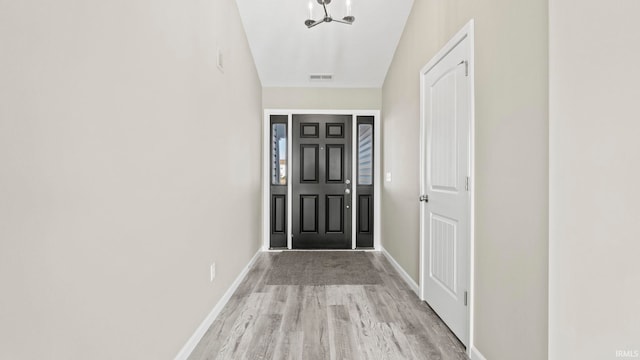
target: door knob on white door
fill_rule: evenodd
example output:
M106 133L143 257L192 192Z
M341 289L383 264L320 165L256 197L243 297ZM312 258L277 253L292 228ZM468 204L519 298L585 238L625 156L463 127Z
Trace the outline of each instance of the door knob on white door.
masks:
M428 195L421 195L419 198L420 201L422 202L426 202L430 201L428 199Z

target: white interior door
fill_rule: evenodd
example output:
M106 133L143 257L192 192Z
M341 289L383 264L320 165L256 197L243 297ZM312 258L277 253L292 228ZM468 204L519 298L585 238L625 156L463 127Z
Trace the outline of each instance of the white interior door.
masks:
M422 163L421 190L421 228L422 260L421 289L422 297L436 312L463 343L467 345L469 336L468 313L470 226L470 197L469 188L470 164L470 80L468 75L469 39L465 38L448 53L436 61L435 65L421 73L422 119Z

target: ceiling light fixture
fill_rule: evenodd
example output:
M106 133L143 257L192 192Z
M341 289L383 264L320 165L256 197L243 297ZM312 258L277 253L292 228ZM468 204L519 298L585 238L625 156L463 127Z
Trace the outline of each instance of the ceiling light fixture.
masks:
M333 19L327 10L327 5L329 5L332 0L316 0L323 8L324 13L324 17L320 20L313 20L313 5L311 0L309 3L309 19L305 20L304 24L309 28L311 28L321 23L326 22L326 23L335 22L351 25L355 21L355 17L351 15L351 0L346 0L346 6L347 14L341 20Z

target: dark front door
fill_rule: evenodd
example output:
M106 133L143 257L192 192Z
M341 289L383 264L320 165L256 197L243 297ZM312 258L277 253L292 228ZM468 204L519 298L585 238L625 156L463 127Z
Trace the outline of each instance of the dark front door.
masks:
M352 203L351 191L352 157L352 115L293 115L292 122L293 148L292 171L293 175L292 184L292 206L293 248L304 249L352 249L351 231Z

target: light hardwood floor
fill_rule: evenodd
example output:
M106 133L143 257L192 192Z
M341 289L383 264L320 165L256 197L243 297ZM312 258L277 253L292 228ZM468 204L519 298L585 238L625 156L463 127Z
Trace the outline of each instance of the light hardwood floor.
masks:
M432 310L413 293L382 254L368 251L367 256L371 262L371 270L379 274L382 282L372 285L268 285L269 272L279 253L262 253L247 276L193 352L190 359L300 359L304 360L343 359L347 360L384 359L467 359L462 345Z

